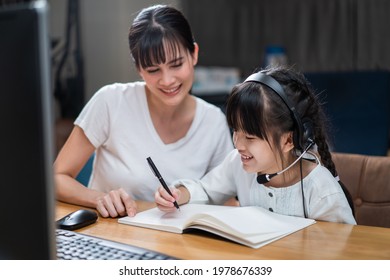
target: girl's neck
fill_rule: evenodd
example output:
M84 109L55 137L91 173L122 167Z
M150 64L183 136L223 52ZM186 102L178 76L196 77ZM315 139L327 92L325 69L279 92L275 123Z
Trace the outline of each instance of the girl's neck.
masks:
M270 187L280 188L287 187L294 185L299 182L309 174L317 165L317 163L314 163L306 160L302 160L302 177L301 174L301 165L299 161L289 169L283 173L277 176L273 177L269 183L263 185Z

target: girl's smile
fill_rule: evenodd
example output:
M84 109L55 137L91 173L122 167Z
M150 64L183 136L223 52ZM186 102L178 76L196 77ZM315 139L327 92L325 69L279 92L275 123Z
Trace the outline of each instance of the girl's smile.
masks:
M250 160L254 158L253 156L249 156L242 154L241 155L241 160L243 164L245 164L249 162Z

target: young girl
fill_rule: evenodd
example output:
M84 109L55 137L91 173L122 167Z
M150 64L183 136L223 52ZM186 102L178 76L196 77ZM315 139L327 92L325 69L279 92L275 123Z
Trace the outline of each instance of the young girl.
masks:
M304 217L326 221L356 224L351 208L340 184L336 179L337 175L329 150L325 130L325 117L318 100L314 94L304 76L290 69L280 67L261 71L250 76L242 83L234 87L227 103L227 118L229 126L234 130L233 141L236 149L231 152L220 165L199 180L179 180L174 182L173 198L161 186L156 193L155 200L161 211L176 211L172 203L176 200L179 204L190 203L200 203L223 204L231 197L236 196L241 206L260 206L274 212L287 215Z
M219 108L191 95L190 91L194 77L194 68L198 59L198 46L194 41L190 26L182 13L175 8L163 5L157 5L143 9L136 17L129 31L129 45L132 58L143 81L111 84L100 89L90 100L76 120L74 129L58 156L54 165L58 200L70 203L96 208L103 217L113 217L125 215L135 216L137 209L136 200L154 201L154 193L158 182L149 168L146 159L151 156L169 185L180 174L188 178L201 178L211 169L219 164L233 148L230 132L224 114ZM93 153L95 156L93 171L87 188L75 179L81 169Z

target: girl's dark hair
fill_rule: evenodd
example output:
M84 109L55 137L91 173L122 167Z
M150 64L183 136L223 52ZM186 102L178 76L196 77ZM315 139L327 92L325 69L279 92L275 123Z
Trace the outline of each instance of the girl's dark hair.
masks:
M245 82L234 86L227 102L226 114L229 126L234 130L241 130L250 135L256 136L267 141L274 150L281 155L280 142L281 137L284 133L291 132L296 133L295 123L293 119L290 111L279 95L265 85L255 82ZM321 105L318 95L316 95L310 84L303 75L299 72L287 67L279 66L280 67L270 68L260 71L263 73L271 76L278 81L301 119L307 119L312 122L314 139L323 165L330 170L333 175L338 176L329 149L327 132L328 126L328 121Z
M137 68L143 68L166 62L166 53L167 51L175 57L177 53L183 47L193 55L195 49L194 40L190 26L188 22L181 12L174 8L164 5L156 5L144 9L136 16L130 29L128 38L131 55Z

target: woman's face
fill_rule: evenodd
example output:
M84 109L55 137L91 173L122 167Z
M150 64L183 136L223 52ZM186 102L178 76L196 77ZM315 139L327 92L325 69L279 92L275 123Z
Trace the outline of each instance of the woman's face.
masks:
M140 68L139 73L146 83L147 88L150 92L152 98L168 106L175 106L181 103L188 95L193 83L194 75L194 66L196 65L198 57L198 48L196 44L194 54L191 55L187 49L182 48L176 52L176 57L173 56L172 52L167 51L166 55L167 61L163 64L154 65L144 68ZM169 47L164 49L169 50Z
M242 165L245 171L249 173L273 173L279 171L280 167L278 167L273 150L271 148L270 144L265 140L258 138L257 136L249 135L242 131L234 131L233 136L233 142L236 148L241 156Z

